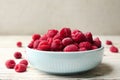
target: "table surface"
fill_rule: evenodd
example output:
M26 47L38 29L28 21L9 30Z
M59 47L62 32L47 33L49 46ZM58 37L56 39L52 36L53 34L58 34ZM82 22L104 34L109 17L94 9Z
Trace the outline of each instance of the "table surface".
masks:
M29 64L26 72L20 73L15 72L15 70L13 69L7 69L5 66L5 61L9 59L14 59L17 63L21 60L25 58L25 50L24 46L28 44L31 40L31 37L29 36L0 36L0 80L55 80L53 79L71 80L76 79L74 80L85 79L120 79L120 53L111 53L109 50L109 48L110 46L105 45L105 41L108 40L112 40L114 45L118 47L120 50L120 36L98 36L102 41L103 44L105 48L104 50L104 54L103 58L102 63L95 68L89 71L81 73L70 75L55 75L49 74L39 71L34 68L29 65L31 64ZM13 56L13 55L15 51L19 51L22 52L23 56L23 58L21 59L15 59ZM21 41L23 43L23 47L21 48L16 47L16 43L17 41Z

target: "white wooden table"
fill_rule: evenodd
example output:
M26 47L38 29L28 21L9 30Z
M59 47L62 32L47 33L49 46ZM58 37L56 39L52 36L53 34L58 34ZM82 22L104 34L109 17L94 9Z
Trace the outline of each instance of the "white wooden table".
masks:
M26 72L22 73L18 73L13 70L15 69L7 69L5 66L5 61L9 59L14 59L17 63L22 59L15 59L13 56L14 52L17 51L21 51L23 55L23 58L25 58L25 48L20 48L16 47L16 43L17 41L21 41L23 42L23 46L27 45L28 43L31 39L31 37L29 36L0 36L0 80L57 80L55 79L64 80L71 80L76 79L74 80L85 79L115 79L115 80L118 79L120 80L120 53L117 54L113 53L110 52L109 49L110 46L106 46L105 43L106 40L112 40L114 45L118 47L120 51L120 36L99 36L102 41L104 46L105 46L104 55L102 63L92 70L86 72L70 75L66 75L62 76L58 75L53 75L42 72L37 70L33 68L29 65Z

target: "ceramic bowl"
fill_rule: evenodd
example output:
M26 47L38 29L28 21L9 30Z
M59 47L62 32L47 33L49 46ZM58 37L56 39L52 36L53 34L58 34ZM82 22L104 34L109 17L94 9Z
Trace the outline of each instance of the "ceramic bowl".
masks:
M74 73L86 71L94 68L99 64L101 63L103 56L104 47L102 46L103 47L93 50L85 51L69 52L61 52L45 51L41 51L33 49L31 49L27 47L26 50L26 58L27 58L29 62L32 66L33 67L41 71L42 71L55 74L59 74Z

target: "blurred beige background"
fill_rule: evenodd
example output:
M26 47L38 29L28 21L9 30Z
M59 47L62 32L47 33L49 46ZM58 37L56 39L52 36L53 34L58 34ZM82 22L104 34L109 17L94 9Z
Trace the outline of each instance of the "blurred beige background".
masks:
M105 35L120 35L120 0L0 0L0 35L6 34L13 35L19 35L28 34L39 33L41 34L45 33L48 29L53 28L59 29L62 27L69 27L73 29L77 28L84 32L89 31L90 31L94 34Z

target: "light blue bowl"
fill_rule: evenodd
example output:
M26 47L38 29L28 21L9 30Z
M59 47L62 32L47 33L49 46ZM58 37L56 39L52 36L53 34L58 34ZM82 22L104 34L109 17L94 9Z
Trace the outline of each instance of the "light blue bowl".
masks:
M87 51L69 52L58 52L46 51L42 51L31 49L27 47L26 50L26 56L31 65L37 69L45 72L57 74L75 73L80 72L86 71L94 68L99 64L101 63L103 56L104 47L102 46L101 48L94 50Z

